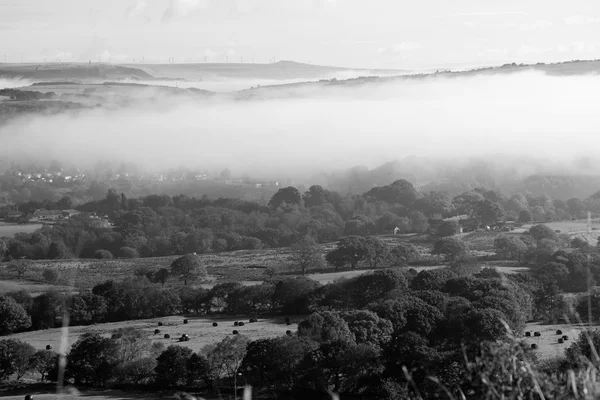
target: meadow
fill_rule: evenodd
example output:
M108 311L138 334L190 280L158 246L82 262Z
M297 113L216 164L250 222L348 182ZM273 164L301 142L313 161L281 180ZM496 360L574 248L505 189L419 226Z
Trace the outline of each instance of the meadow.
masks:
M128 321L69 327L67 341L69 347L77 341L79 337L86 333L98 333L108 338L116 330L122 328L134 328L148 334L152 342L162 343L166 347L172 344L176 344L188 347L194 351L198 351L207 345L219 342L227 336L232 336L233 329L253 340L285 335L287 330L296 331L297 325L304 317L290 317L291 325L287 325L284 317L272 317L258 318L258 322L248 323L250 316L196 317L171 316L160 318ZM45 349L47 345L51 345L54 351L59 351L62 337L62 328L57 328L27 332L25 332L5 337L18 339L27 342L37 349ZM185 342L179 342L178 339L185 334L189 335L190 340ZM244 326L234 326L234 321L244 321ZM213 322L218 322L217 328L212 326ZM160 334L153 334L156 329L160 330ZM184 324L183 319L188 318L188 324ZM171 335L169 339L164 338L165 334ZM160 321L164 326L157 326Z
M14 224L10 223L0 222L0 237L13 237L17 233L22 233L20 232L28 233L32 233L41 228L43 224Z

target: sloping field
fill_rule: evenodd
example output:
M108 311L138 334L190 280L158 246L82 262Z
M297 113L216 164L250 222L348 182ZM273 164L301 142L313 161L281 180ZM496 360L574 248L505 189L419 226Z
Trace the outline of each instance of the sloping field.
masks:
M182 316L172 316L170 317L128 321L72 327L68 328L68 345L75 343L81 335L90 332L98 333L106 337L119 328L131 327L146 332L153 341L162 343L166 346L177 344L188 347L194 351L198 351L208 344L217 343L227 336L231 336L234 329L252 340L285 335L287 330L296 331L298 322L303 318L290 318L294 322L288 326L284 317L277 317L259 318L257 323L248 323L250 316L214 318L204 317L188 317L189 323L184 325ZM21 333L5 337L18 339L26 342L38 349L45 349L47 345L51 345L54 351L59 351L62 332L61 328L51 329ZM177 342L183 334L187 334L190 340L186 342ZM246 324L241 327L234 327L234 321L242 321ZM160 334L154 335L154 329L160 329ZM165 339L163 334L169 334L171 339ZM217 328L212 326L213 322L218 322ZM158 326L158 321L163 322L163 326Z
M549 358L564 355L564 351L576 340L581 332L585 329L586 325L578 324L558 324L546 325L538 323L531 323L526 326L525 331L531 331L531 337L524 337L523 340L529 345L534 343L538 345L536 352L541 359ZM558 339L564 335L566 335L570 338L562 344L558 343ZM541 333L541 337L534 337L534 333L536 331ZM561 330L563 334L557 335L556 330Z
M72 291L77 289L67 286L49 284L31 281L19 280L0 280L0 293L4 293L22 291L22 290L27 291L30 295L35 296L42 293L52 289L62 291Z

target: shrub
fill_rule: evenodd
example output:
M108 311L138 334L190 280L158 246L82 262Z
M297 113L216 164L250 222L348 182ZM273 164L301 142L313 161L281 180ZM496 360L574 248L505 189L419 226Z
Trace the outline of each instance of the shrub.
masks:
M99 259L113 259L113 255L110 251L102 249L100 250L96 250L94 253L94 258Z

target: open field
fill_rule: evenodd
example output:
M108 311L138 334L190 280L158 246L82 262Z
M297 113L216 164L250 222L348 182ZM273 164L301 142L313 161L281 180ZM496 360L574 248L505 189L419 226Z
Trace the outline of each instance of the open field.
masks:
M142 320L137 320L72 327L68 328L68 347L76 342L81 335L90 332L95 332L107 337L114 331L120 328L134 328L147 332L153 342L159 342L165 345L177 344L188 347L194 351L198 351L206 345L219 342L227 336L231 336L234 329L252 340L285 335L287 330L296 331L298 322L303 318L290 317L293 323L288 326L285 322L284 317L273 317L259 318L257 323L247 323L250 316L228 317L188 317L189 324L183 324L184 316L172 316L168 317ZM61 328L54 328L45 330L26 332L4 337L18 339L26 342L38 349L45 349L47 345L51 345L55 351L59 351L62 332ZM187 333L190 339L186 342L178 342L178 338ZM246 324L241 327L234 327L233 321L242 321ZM154 335L154 329L160 329L160 334ZM172 338L164 339L163 334L169 334ZM213 327L212 322L217 322L219 326ZM159 327L157 322L163 322L163 326Z
M529 345L534 343L538 345L536 352L541 359L544 359L564 355L564 351L576 340L581 332L585 329L586 325L578 324L556 324L548 325L537 323L531 323L526 326L525 331L530 331L532 336L530 337L524 337L523 340ZM558 343L558 339L564 335L566 335L570 338L562 344ZM533 334L536 330L541 333L541 337L534 337ZM562 331L562 335L557 335L556 333L557 329Z
M81 390L83 391L74 390L70 393L62 394L56 394L55 390L43 389L35 389L31 390L26 388L19 391L19 394L4 396L0 391L0 397L4 400L22 400L25 394L32 394L36 400L74 400L84 398L88 400L118 400L141 399L153 400L164 399L174 399L173 395L142 392L138 393L129 391L125 392L117 390Z
M10 223L0 222L0 237L13 237L17 233L31 233L42 227L42 224L16 224Z
M27 291L30 295L35 296L45 292L52 289L60 291L72 291L77 289L67 286L49 284L32 281L20 280L0 280L0 293L4 293L20 291Z

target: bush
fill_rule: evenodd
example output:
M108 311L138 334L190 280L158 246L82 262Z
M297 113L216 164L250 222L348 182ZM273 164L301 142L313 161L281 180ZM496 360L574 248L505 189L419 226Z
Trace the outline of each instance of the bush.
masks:
M114 258L112 253L111 252L107 250L102 249L100 250L96 250L94 253L94 258L99 259L112 259Z
M46 281L50 283L53 283L57 281L59 276L58 272L55 270L48 268L43 271L43 276Z
M121 247L120 250L121 257L129 259L139 258L139 254L137 250L131 247Z

